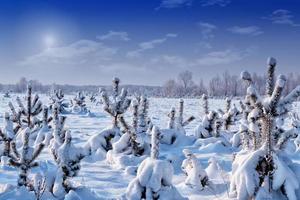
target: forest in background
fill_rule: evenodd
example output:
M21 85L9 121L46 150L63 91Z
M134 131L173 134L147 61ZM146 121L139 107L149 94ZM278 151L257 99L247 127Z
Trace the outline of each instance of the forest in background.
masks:
M130 85L123 85L123 87L128 89L130 95L134 95L143 94L152 97L199 97L203 94L216 97L233 97L245 95L245 86L239 75L231 74L227 71L224 72L213 77L206 83L200 78L194 77L191 71L186 70L178 74L178 76L168 80L161 86ZM29 82L35 91L42 93L48 93L56 89L62 89L67 94L71 94L75 92L82 91L89 93L98 93L100 87L110 91L112 86L98 85L86 85L56 84L43 84L38 80L29 80L23 77L16 83L14 84L0 84L0 92L6 92L8 91L16 93L22 93L26 91L27 85ZM290 73L287 76L287 81L284 93L285 94L289 93L295 87L300 84L300 74ZM252 76L258 91L262 95L265 91L265 83L266 75L260 75L253 72Z

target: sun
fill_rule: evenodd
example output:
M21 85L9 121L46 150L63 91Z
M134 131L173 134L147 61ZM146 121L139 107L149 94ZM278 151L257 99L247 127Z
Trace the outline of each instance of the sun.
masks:
M54 36L52 35L46 35L44 38L44 42L46 47L49 48L53 47L55 45L56 41Z

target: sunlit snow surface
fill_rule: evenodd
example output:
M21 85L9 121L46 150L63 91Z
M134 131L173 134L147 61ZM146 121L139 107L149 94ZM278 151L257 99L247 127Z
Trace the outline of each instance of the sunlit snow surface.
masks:
M232 155L233 151L229 149L224 149L217 146L212 146L202 149L195 145L171 147L165 145L161 145L161 157L171 158L176 161L173 163L175 171L175 175L173 179L173 183L182 195L191 199L228 199L227 191L229 188L229 182L228 177L230 176ZM133 179L133 175L127 175L124 170L113 169L105 160L94 162L82 162L80 174L75 180L80 183L94 190L99 195L100 199L115 199L119 197L124 193L129 182ZM224 172L218 179L212 180L214 184L207 188L203 191L199 191L186 187L184 183L185 177L180 168L181 163L184 158L182 151L185 148L190 148L200 160L203 167L207 167L209 158L215 157ZM90 136L99 132L110 124L111 119L107 114L103 112L101 105L96 105L87 99L87 106L96 117L90 117L82 115L72 114L68 114L66 125L72 131L73 141L76 145L81 145L85 143ZM156 98L150 98L149 115L152 117L153 123L161 128L166 128L168 119L167 115L172 107L178 107L178 99ZM200 99L185 99L185 109L184 116L186 118L193 114L197 119L186 127L187 134L193 134L193 130L202 118L203 112ZM0 169L0 191L2 186L7 183L16 185L18 172L13 168ZM9 101L15 102L16 94L9 98L5 98L0 94L0 124L2 128L4 112L9 111L7 105ZM209 101L210 109L225 109L224 100L213 99ZM48 152L46 147L38 160L52 160L52 156ZM42 102L47 105L49 101L49 97L45 95L41 95ZM300 112L300 103L294 104L294 110ZM71 99L73 96L66 95L66 99ZM129 117L130 111L127 111L127 117ZM34 169L33 173L37 171L39 169ZM297 158L295 162L300 162ZM128 122L131 119L127 118ZM237 105L239 103L234 101Z

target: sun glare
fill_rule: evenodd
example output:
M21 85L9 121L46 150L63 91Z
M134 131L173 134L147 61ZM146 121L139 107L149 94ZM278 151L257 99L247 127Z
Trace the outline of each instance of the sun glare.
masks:
M48 48L50 48L54 46L56 41L54 37L51 35L46 35L44 39L45 46Z

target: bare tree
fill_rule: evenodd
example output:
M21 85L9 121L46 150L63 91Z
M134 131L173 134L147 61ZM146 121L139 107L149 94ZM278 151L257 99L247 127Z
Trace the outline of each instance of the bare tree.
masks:
M187 88L192 86L193 84L192 76L192 72L191 72L187 70L185 71L184 71L180 73L179 72L178 79L179 83L182 84L184 89L186 90Z
M167 81L163 86L163 91L165 96L169 97L174 96L176 95L177 85L175 80L171 79Z

